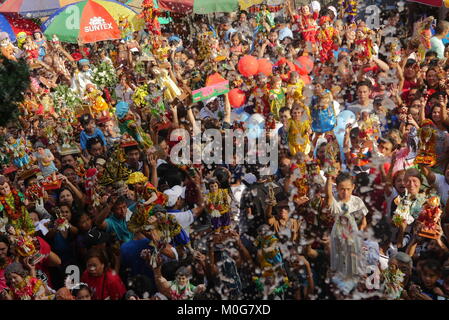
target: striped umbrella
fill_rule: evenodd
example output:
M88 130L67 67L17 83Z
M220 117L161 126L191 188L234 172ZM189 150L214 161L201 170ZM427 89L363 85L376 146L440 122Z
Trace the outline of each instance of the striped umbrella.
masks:
M75 43L79 41L83 43L89 43L106 40L121 39L121 34L118 23L121 17L126 17L131 24L134 30L138 30L143 27L143 22L133 10L127 6L114 0L85 0L67 6L60 9L56 12L43 24L42 29L45 35L50 39L54 34L63 42Z
M14 42L16 41L16 35L21 32L27 33L28 35L32 35L36 29L39 29L39 27L36 23L31 20L26 19L16 14L0 14L0 32L7 32L11 41Z
M76 2L80 0L8 0L0 5L0 13L18 13L28 18L35 18L49 16L57 10L69 4Z

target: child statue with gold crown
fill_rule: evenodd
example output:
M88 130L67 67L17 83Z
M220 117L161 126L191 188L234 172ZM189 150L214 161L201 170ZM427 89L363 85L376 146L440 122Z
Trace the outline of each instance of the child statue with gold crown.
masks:
M164 205L167 203L167 196L163 193L159 192L155 186L150 182L149 182L147 177L141 172L132 172L127 180L127 184L132 186L137 198L136 200L145 208L145 212L149 213L155 204Z

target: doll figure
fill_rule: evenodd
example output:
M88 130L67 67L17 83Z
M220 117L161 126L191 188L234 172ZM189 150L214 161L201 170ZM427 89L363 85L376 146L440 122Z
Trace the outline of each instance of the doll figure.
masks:
M272 79L271 84L271 88L269 91L269 95L270 111L274 116L276 120L279 120L279 110L283 107L285 107L286 101L285 90L282 86L282 79L278 76L274 76Z
M354 51L356 52L356 56L360 59L369 59L372 57L373 53L373 45L371 37L371 31L366 28L358 28L356 32L355 47Z
M218 181L212 180L208 185L209 190L209 194L207 195L206 206L211 217L212 228L216 234L223 230L228 233L230 226L231 221L230 212L230 207L231 199L229 195L227 190L219 188Z
M46 285L43 281L37 278L30 276L24 268L21 263L15 262L7 267L5 271L5 278L9 286L8 290L6 294L7 299L14 300L50 300L54 299L54 295L52 295L50 291Z
M43 143L39 141L33 146L36 151L33 155L33 157L38 163L39 168L44 178L50 176L51 176L52 181L57 181L57 177L56 174L58 170L54 163L55 158L49 149L44 149Z
M162 36L156 38L153 44L153 54L157 61L161 64L167 63L171 48L170 47L167 38Z
M266 117L265 125L265 129L268 130L275 130L276 128L276 121L275 116L271 113L269 113Z
M338 32L332 25L332 22L329 16L322 16L319 23L321 28L318 33L317 38L321 46L320 57L320 62L325 63L332 59L333 57L334 42L337 36Z
M437 228L438 224L442 211L440 208L440 198L437 196L433 196L428 199L423 207L417 220L423 224L423 226L419 233L420 236L432 239L438 239Z
M52 44L55 46L60 46L60 41L56 34L55 33L52 37Z
M16 53L16 49L11 42L8 33L4 32L0 32L0 51L3 56L8 59L17 62L17 59L15 55Z
M399 196L398 197L394 199L394 201L397 206L397 207L392 218L392 220L393 224L397 227L399 227L405 222L409 225L414 222L414 218L411 213L411 206L412 202L409 198L406 190L406 194L403 197Z
M99 117L108 117L109 115L109 106L102 96L102 94L100 90L96 89L95 85L94 85L90 83L86 85L86 93L85 100L87 100L92 111L95 116Z
M25 44L24 42L23 47L26 53L26 58L29 64L30 65L35 64L37 61L39 57L39 48L37 44L36 44L31 36L27 36L26 39Z
M209 28L207 24L203 23L201 26L201 31L198 36L198 59L201 61L205 60L210 56L211 52L211 48L209 47L210 41L211 40L213 36L213 32L209 30Z
M377 140L379 137L379 130L380 122L378 116L374 114L370 114L366 112L362 112L361 114L361 118L358 122L360 132L365 135L368 139L373 140Z
M81 151L79 149L76 145L73 140L74 136L74 130L72 125L68 119L66 118L60 118L60 124L56 129L58 134L59 140L59 153L65 154L65 153L69 152L76 153Z
M98 201L98 194L96 191L96 186L98 178L98 172L97 168L89 168L91 169L87 169L85 177L84 188L85 189L88 202L94 206L95 207L99 205Z
M391 300L395 300L400 299L403 289L403 283L405 278L405 274L395 265L390 265L387 269L382 272L382 278L384 279L382 284L382 288L386 297L386 299Z
M293 186L297 189L292 191L292 200L294 201L308 195L310 181L308 181L307 170L305 155L301 153L296 154L297 160L292 173Z
M47 119L48 118L52 119L51 118L51 117L56 118L58 117L58 113L55 112L54 107L54 102L51 96L47 90L41 90L43 91L39 96L38 94L37 98L40 103L39 109L37 113L35 114L42 115Z
M318 28L316 21L318 17L318 12L310 13L310 9L308 5L301 6L300 13L298 19L298 28L304 41L309 42L313 44L316 42L316 36Z
M144 19L146 23L146 27L151 34L157 35L161 35L161 28L159 22L158 17L160 14L160 10L154 7L153 0L144 0L142 4L142 13L141 11L140 17Z
M437 132L433 123L430 119L425 119L421 126L418 133L419 139L419 149L416 156L415 161L416 164L421 164L426 165L431 167L435 165L437 161L436 146L436 140Z
M223 60L223 56L221 54L220 56L221 50L219 43L219 40L216 38L210 38L209 41L210 53L209 57L210 59L215 61L216 62L221 61L222 58Z
M307 108L304 104L300 103L296 103L293 107L291 113L291 118L288 123L288 138L289 148L292 155L296 155L299 151L300 152L307 154L311 151L311 145L309 137L309 134L311 131L310 119L308 115Z
M12 134L7 134L6 139L5 148L7 152L12 160L14 165L18 168L28 168L30 164L30 157L28 156L28 152L31 148L29 142L23 138L15 139Z
M132 39L132 34L133 32L132 27L129 21L127 16L122 15L122 16L119 17L119 22L118 26L121 33L121 37L124 41L128 41Z
M182 95L182 91L177 85L170 76L167 70L162 68L155 67L151 70L155 76L157 84L162 88L165 88L164 93L164 98L167 102L171 102L176 98Z
M320 92L318 96L314 96L312 99L311 118L312 116L312 129L314 132L323 133L328 132L333 130L336 124L336 117L334 108L333 99L332 93L328 90Z
M35 202L41 199L48 197L48 195L45 191L42 185L43 176L39 176L42 178L31 184L26 188L25 197L32 202Z
M22 230L27 233L30 234L34 232L34 224L28 213L26 206L26 201L24 195L16 190L11 188L7 180L4 176L0 176L0 212L4 218L8 218L8 223L13 226L15 230Z
M430 16L422 21L417 23L416 30L417 33L416 36L419 40L418 55L418 61L422 63L425 59L425 55L427 51L431 48L431 43L430 41L432 36L431 27L434 20L434 17Z
M258 228L258 235L255 242L255 245L257 249L257 257L259 265L263 271L263 275L271 274L275 271L282 269L283 261L282 255L279 246L279 239L275 236L273 231L271 230L269 226L264 224Z
M22 257L28 257L32 256L36 254L39 248L39 243L37 239L32 237L26 232L21 229L17 229L12 225L8 224L5 228L10 242L15 249L17 254Z
M344 282L349 282L360 275L361 260L362 256L361 245L361 239L358 233L358 228L354 217L348 212L348 208L346 204L343 204L343 213L337 216L331 233L330 242L331 269L335 274L335 278Z
M116 106L116 115L118 119L119 125L120 133L123 134L127 133L138 143L141 148L145 149L150 148L153 144L151 138L141 127L136 121L136 117L129 109L129 104L121 100Z
M196 286L190 283L191 274L189 270L185 267L179 267L175 274L175 280L169 282L170 288L170 300L193 300L195 294L203 292L205 288L203 284Z
M19 49L23 49L23 45L24 45L28 36L27 33L22 31L22 32L17 33L16 37L17 41L17 46Z
M150 213L150 217L149 222L152 226L151 229L155 231L154 233L153 242L166 244L170 244L174 247L181 249L186 248L191 251L193 251L191 245L189 236L177 221L173 215L167 213L165 208L160 205L155 205Z
M303 99L303 89L305 85L304 81L301 79L299 73L296 71L291 71L289 77L287 88L287 97L291 98L295 100L299 101Z
M42 61L46 54L47 54L47 49L48 51L46 40L44 36L40 30L35 30L33 35L34 39L34 41L38 47L38 51L39 57L38 55L38 60Z
M260 9L256 16L257 28L257 32L261 32L265 34L269 34L267 33L275 26L274 19L274 18L272 14L267 8L266 4L260 4ZM268 30L265 25L266 23L268 26Z
M256 86L252 86L251 93L249 99L249 103L254 105L254 113L268 114L270 111L269 95L269 91L267 81L268 80L266 75L260 72L256 77Z
M167 202L167 197L164 193L160 192L149 182L147 177L140 172L133 172L129 177L127 181L127 185L132 185L138 202L144 207L147 214L150 212L154 205L158 204L161 205L165 205Z
M91 71L89 63L90 64L89 60L85 59L81 59L78 63L79 63L79 69L76 70L72 78L71 83L71 89L76 93L82 96L84 95L86 88L87 84L92 84L92 80L93 74L92 69Z
M164 101L163 93L158 87L158 86L153 83L149 83L148 86L148 91L149 93L147 97L149 100L149 105L151 114L158 117L162 117L166 112L166 109Z
M326 174L332 176L336 176L338 173L340 168L340 164L338 160L338 156L340 152L340 149L335 135L331 131L326 137L328 142L325 147L325 151L323 169Z

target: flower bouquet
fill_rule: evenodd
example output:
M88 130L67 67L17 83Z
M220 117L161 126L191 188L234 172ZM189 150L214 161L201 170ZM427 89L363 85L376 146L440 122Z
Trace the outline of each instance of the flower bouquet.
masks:
M408 225L411 224L414 220L414 219L410 212L410 206L409 201L406 200L405 196L403 200L399 197L395 199L395 203L397 204L397 207L393 216L392 219L393 224L397 227L400 227L406 221Z
M63 217L59 216L55 221L55 225L57 230L63 232L63 231L67 231L70 227L70 225L67 219Z
M78 107L82 105L82 101L71 88L66 85L58 85L55 90L52 94L55 110L56 112L60 112L63 108L67 108L70 110L74 110Z
M118 82L118 79L116 71L112 65L106 62L102 62L97 66L93 68L92 77L92 82L98 86L96 87L101 88L102 91L105 88L111 88L115 87Z

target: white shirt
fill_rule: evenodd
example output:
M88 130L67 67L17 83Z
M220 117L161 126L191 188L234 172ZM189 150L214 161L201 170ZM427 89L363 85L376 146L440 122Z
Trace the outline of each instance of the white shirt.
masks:
M354 217L357 223L360 223L363 217L367 216L368 211L362 199L356 196L351 195L349 202L344 203L336 199L339 197L334 197L330 208L331 212L334 216L340 216L343 212L342 208L343 204L346 204L348 208L348 212Z

